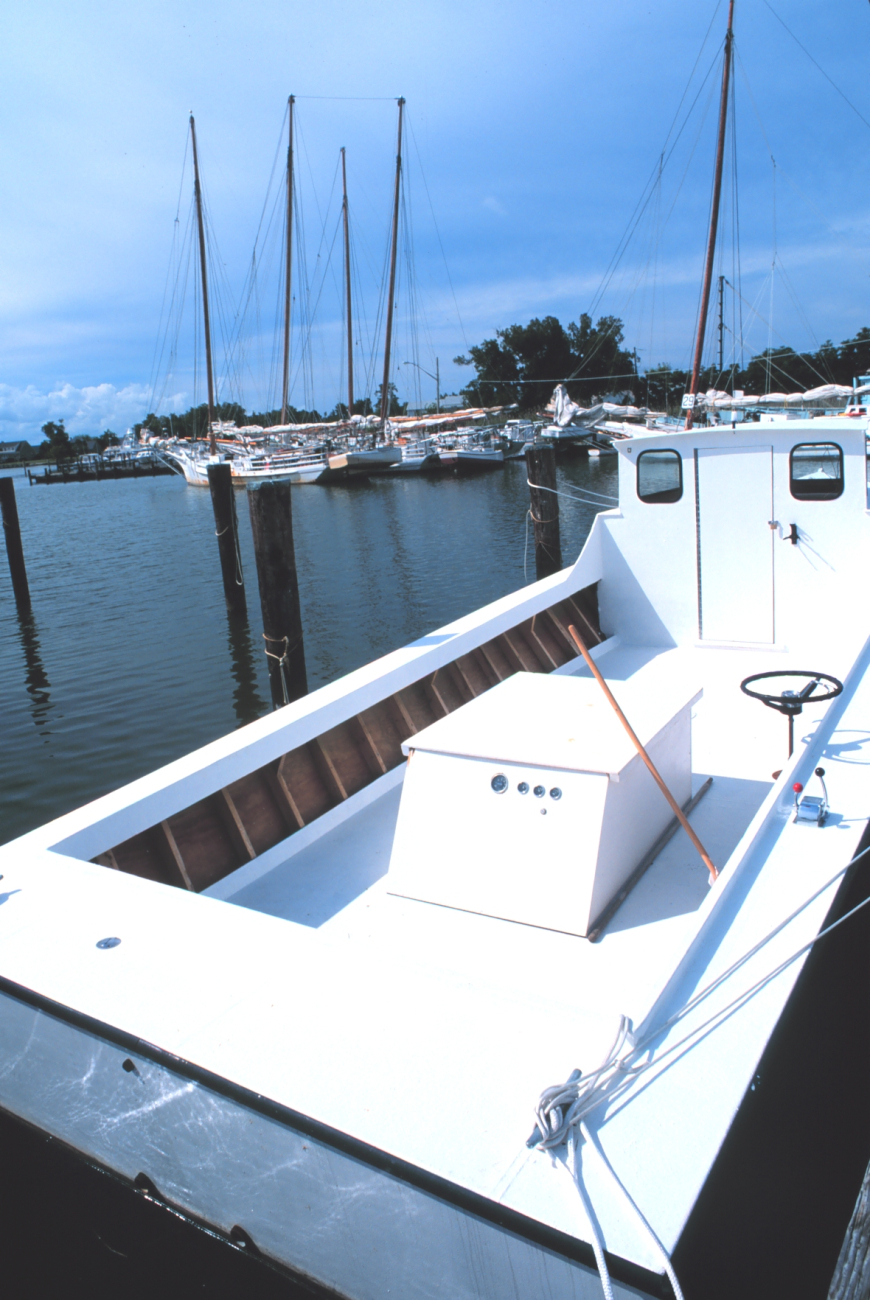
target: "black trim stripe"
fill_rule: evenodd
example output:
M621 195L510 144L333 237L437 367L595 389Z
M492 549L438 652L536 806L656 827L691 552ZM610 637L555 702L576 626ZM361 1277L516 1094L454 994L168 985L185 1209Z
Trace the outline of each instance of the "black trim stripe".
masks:
M593 1270L597 1269L591 1245L531 1218L248 1089L135 1036L64 1005L0 976L0 992L58 1021L150 1061L241 1106L304 1135L364 1165L370 1167L550 1253ZM671 1294L666 1278L609 1253L606 1258L613 1278L653 1296L665 1297Z

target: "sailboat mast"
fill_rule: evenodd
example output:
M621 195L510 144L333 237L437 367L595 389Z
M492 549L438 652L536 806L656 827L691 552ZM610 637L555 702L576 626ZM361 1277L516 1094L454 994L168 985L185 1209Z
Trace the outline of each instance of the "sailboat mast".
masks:
M289 131L287 163L285 285L283 359L281 423L287 423L289 386L290 350L292 267L293 163L293 136L295 96L290 95L288 101Z
M732 57L734 0L729 0L728 26L725 40L723 73L712 206L697 336L689 394L696 394L701 365L702 354L711 289L720 204L729 88ZM686 430L693 427L693 411L690 407L686 416Z
M345 148L341 147L341 152L343 195L343 214L347 323L348 400L348 419L353 415L354 396L353 381L353 348L351 280L351 271L349 237L349 218L347 194Z
M403 109L405 104L404 97L398 99L398 138L393 217L391 243L391 251L386 323L384 370L380 419L384 424L389 414L390 401L389 389L390 361L396 269L400 192Z
M214 393L207 277L206 255L201 187L200 182L194 118L191 113L190 120L194 174L195 200L197 217L203 304L207 383L208 424L210 451L212 455L217 455L217 445L213 428L214 412Z

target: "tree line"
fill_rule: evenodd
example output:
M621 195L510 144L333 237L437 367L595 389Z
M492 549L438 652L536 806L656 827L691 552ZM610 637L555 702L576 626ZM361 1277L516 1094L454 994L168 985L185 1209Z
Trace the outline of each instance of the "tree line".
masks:
M532 319L527 325L510 325L454 359L457 364L474 368L475 375L460 392L469 405L516 405L523 411L539 410L547 403L557 382L564 382L573 401L587 407L607 396L631 393L635 402L659 411L676 411L689 385L691 374L664 363L640 371L638 354L624 345L624 324L617 316L603 316L593 325L590 315L583 313L577 322L564 326L553 316ZM730 366L722 373L715 365L704 369L699 378L698 391L715 388L758 395L774 391L804 391L830 382L850 386L856 377L870 373L870 328L864 327L853 337L837 345L827 339L815 352L798 352L787 346L767 349L750 359L746 366Z

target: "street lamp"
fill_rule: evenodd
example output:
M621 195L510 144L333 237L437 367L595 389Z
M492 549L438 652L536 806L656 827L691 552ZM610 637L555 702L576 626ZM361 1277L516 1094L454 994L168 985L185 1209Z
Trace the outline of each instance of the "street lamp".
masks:
M435 380L436 384L436 413L440 414L440 373L439 360L436 356L436 372L434 375L416 362L412 361L406 361L402 363L406 365L410 364L414 366L429 377Z

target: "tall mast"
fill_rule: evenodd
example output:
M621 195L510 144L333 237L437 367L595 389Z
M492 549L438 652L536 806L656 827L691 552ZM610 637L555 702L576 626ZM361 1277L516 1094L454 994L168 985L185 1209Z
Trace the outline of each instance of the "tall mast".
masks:
M353 415L354 396L353 389L353 347L351 283L351 271L349 237L349 219L346 177L345 147L341 147L341 152L343 195L343 214L347 323L348 402L348 419Z
M732 57L734 0L729 0L728 26L725 40L723 73L712 206L708 239L702 295L691 382L689 389L690 394L696 394L701 365L702 354L710 296L719 215L729 88ZM687 411L685 429L691 429L693 424L693 409Z
M292 269L293 138L294 112L295 96L290 95L288 101L289 129L287 164L286 217L286 249L283 359L281 424L285 424L287 420L289 387Z
M400 192L403 111L405 103L404 97L398 99L398 138L393 217L391 243L391 251L385 339L384 375L382 388L381 421L385 423L389 413L389 378L396 266Z
M206 254L202 202L194 118L191 113L190 120L194 174L195 200L197 216L203 305L207 382L208 425L210 449L212 455L217 455L217 445L213 428L214 412L214 392L207 277Z

